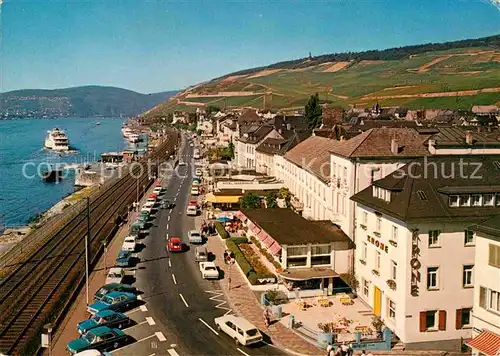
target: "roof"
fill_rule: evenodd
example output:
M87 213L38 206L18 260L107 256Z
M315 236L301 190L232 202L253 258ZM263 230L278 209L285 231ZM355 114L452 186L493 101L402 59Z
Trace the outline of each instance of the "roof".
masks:
M374 128L382 128L386 127L397 128L416 128L418 124L414 121L404 120L374 120L357 118L353 118L352 126L350 128L347 124L345 127L347 131L365 131Z
M113 267L109 269L109 273L119 273L124 269L122 268Z
M500 142L495 135L490 135L486 132L469 131L461 128L455 127L439 127L437 133L428 138L435 141L435 145L438 147L442 146L451 147L461 147L466 146L466 135L468 131L472 136L473 144L472 146L477 146L500 147Z
M289 209L281 208L269 208L267 209L241 209L241 213L247 217L253 223L263 230L281 245L299 245L309 243L328 243L344 241L350 241L348 236L339 228L334 225L330 222L309 221ZM329 227L325 227L328 223Z
M249 143L258 143L263 140L266 136L274 130L275 129L271 126L265 125L257 126L254 130L246 132L247 136L248 137L242 136L239 139L239 141Z
M488 330L483 330L481 333L470 341L466 343L469 347L476 349L480 352L488 356L495 356L499 354L500 348L500 335L497 334Z
M285 154L285 158L291 162L315 175L319 178L326 182L330 182L330 155L329 151L339 143L338 141L323 137L317 136L312 136L298 144L288 152Z
M364 132L346 141L341 142L330 150L331 153L339 156L356 158L367 157L420 157L428 154L428 151L424 143L428 136L420 134L418 131L412 128L375 128ZM399 144L398 152L395 155L391 150L391 140L396 139Z
M351 197L351 200L406 222L431 221L461 221L473 223L479 223L488 219L495 215L500 215L500 206L464 207L451 207L449 203L450 195L470 194L477 193L483 189L483 193L492 193L491 187L497 187L496 192L500 193L498 182L500 178L500 158L496 156L435 156L421 158L407 164L398 170L381 179L376 181L369 187ZM390 191L390 202L374 197L373 186L379 187Z
M483 106L477 105L472 107L472 112L475 113L495 113L499 111L500 109L495 105L485 105Z
M255 110L246 110L239 116L238 121L240 124L242 123L257 122L255 121L259 122L262 121L261 117L259 116Z
M313 268L296 268L280 273L279 272L279 276L287 280L300 281L313 279L318 278L323 278L336 277L340 276L331 268L311 267Z
M268 138L263 141L256 149L256 151L269 154L276 154L283 155L294 147L299 143L311 136L311 132L310 130L298 132L294 130L292 131L285 131L282 133L283 139L279 138Z
M478 224L468 227L468 229L478 232L481 232L489 236L481 236L498 242L500 242L500 216L495 216L488 220L482 222Z

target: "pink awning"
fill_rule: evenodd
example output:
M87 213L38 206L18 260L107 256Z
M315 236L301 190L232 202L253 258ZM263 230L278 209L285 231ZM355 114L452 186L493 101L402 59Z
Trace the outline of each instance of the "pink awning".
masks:
M236 217L243 222L246 222L247 218L241 211L237 211L235 214Z
M275 255L279 253L281 249L281 247L277 242L275 243L269 247L269 250L271 254Z
M265 232L266 231L261 230L257 235L258 239L261 241L267 240L268 236Z
M275 243L275 240L269 236L268 237L265 241L262 242L266 245L267 249L268 248Z

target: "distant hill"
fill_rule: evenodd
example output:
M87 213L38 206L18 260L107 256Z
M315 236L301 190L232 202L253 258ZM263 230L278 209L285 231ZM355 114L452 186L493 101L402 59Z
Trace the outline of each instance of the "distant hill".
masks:
M248 107L281 110L292 112L303 108L311 94L319 93L321 102L344 107L368 107L378 103L384 106L403 106L411 109L436 108L470 110L473 105L500 105L500 34L484 38L434 44L428 44L353 53L330 54L281 62L262 67L248 69L232 73L191 87L176 95L173 99L154 108L147 115L153 117L162 117L175 110L194 111L199 107L213 105L222 108L235 108Z
M121 115L125 117L134 116L146 111L163 102L178 92L171 91L149 94L143 94L121 88L101 86L82 86L69 88L51 90L39 89L29 89L12 91L0 94L0 115L4 117L46 117L63 116L96 117L117 116Z

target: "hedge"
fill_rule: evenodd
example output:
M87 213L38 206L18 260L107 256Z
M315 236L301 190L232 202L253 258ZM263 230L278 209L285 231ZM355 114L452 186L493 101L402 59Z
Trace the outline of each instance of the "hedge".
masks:
M217 221L215 223L215 227L217 231L221 238L226 239L230 237L230 235L225 228L221 222Z
M251 275L256 273L255 272L235 242L229 239L226 243L227 248L234 254L236 262L237 262L240 267L247 278Z
M248 243L248 238L246 237L234 237L229 239L231 240L229 241L233 241L236 245L244 243Z

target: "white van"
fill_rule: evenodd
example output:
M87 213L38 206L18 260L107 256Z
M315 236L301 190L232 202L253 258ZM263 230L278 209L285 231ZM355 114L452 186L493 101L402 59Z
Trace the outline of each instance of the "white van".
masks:
M198 209L197 206L193 205L189 205L187 208L186 213L189 216L197 216Z
M234 339L237 344L245 345L245 346L253 344L262 342L263 338L259 330L252 324L244 318L231 315L226 315L214 319L217 329L224 332Z
M191 195L197 196L198 194L199 196L199 191L198 186L194 186L194 184L191 188Z

